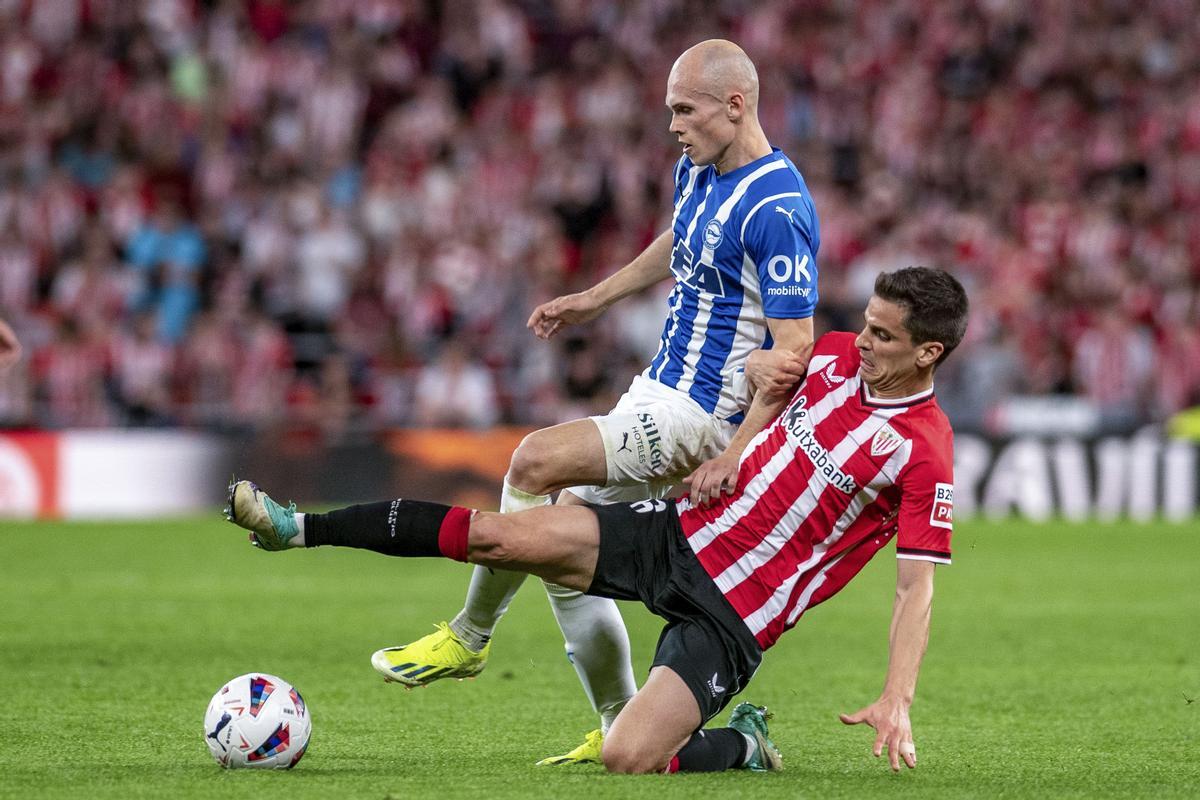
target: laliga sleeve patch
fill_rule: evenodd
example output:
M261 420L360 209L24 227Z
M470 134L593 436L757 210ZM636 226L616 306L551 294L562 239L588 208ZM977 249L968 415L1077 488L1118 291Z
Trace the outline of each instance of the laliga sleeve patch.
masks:
M934 498L929 525L949 529L953 528L953 485L946 483L936 483L935 488Z

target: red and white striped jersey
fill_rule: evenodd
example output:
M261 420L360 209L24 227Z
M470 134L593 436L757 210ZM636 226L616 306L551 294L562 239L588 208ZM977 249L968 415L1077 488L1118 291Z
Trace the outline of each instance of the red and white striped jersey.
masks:
M860 359L853 334L830 332L816 342L805 379L782 414L752 440L742 457L736 491L707 506L695 507L684 497L678 507L682 528L698 559L764 649L770 647L805 611L834 595L898 532L897 556L950 564L953 491L952 431L931 390L903 399L873 399L858 374Z

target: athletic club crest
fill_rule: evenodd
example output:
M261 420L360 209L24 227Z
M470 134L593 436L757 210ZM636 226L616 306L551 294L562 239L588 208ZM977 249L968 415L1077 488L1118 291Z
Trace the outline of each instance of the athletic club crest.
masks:
M889 454L899 448L906 440L899 435L890 425L885 423L876 433L873 438L871 444L871 456L877 457Z

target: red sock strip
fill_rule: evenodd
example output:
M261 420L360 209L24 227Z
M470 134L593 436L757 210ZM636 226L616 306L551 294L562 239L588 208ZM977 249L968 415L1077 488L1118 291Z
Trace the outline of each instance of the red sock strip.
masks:
M664 771L664 774L671 774L679 771L679 757L677 755L673 757Z
M442 521L438 533L438 546L442 555L448 558L463 562L467 562L468 537L470 522L474 512L470 509L455 506L451 508Z

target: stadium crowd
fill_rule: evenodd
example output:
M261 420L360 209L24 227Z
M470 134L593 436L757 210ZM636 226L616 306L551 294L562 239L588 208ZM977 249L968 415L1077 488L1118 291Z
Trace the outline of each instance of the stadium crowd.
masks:
M671 166L679 155L662 102L673 56L702 38L722 35L741 43L760 67L763 127L805 173L822 221L820 328L854 328L877 271L917 263L955 270L971 291L974 321L958 358L938 376L938 396L957 425L985 430L999 398L1067 392L1086 398L1117 425L1154 421L1200 401L1200 20L1187 0L1039 0L884 0L695 2L286 0L0 0L0 316L15 327L29 355L0 387L0 424L19 426L193 425L234 429L280 424L314 427L334 436L394 425L545 424L603 410L655 349L664 313L661 292L623 302L591 328L550 346L533 340L523 322L536 303L589 283L623 264L665 227Z

